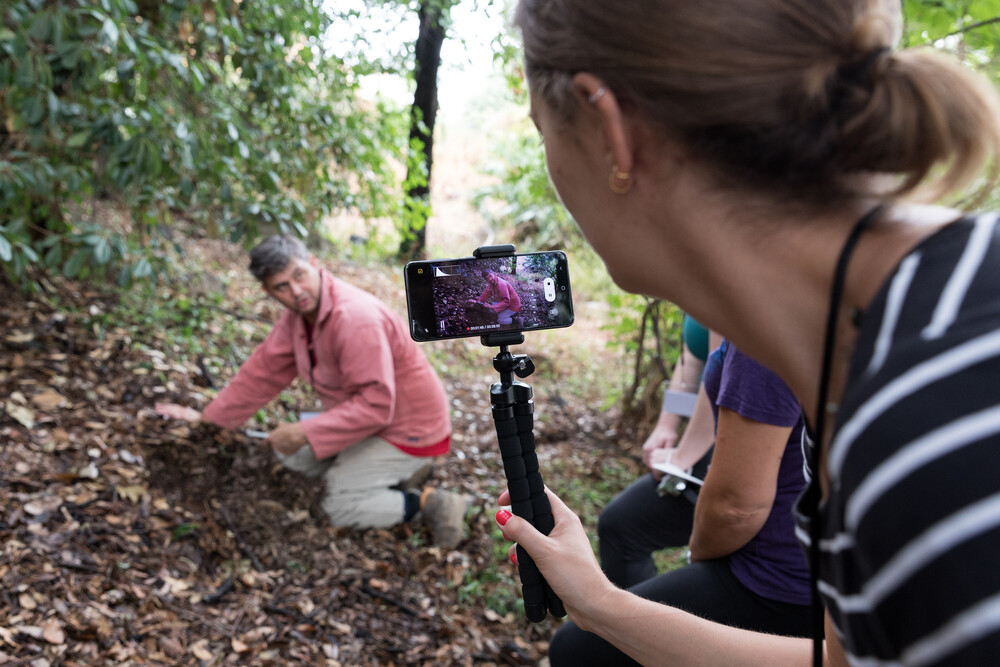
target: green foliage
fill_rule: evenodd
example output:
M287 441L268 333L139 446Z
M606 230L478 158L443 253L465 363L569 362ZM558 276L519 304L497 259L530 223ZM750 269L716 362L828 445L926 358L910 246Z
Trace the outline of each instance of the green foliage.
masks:
M509 543L502 540L495 540L492 544L492 556L486 561L489 565L484 569L475 571L466 569L462 581L457 587L457 600L459 604L479 606L492 610L501 616L511 613L516 616L524 614L523 600L520 594L520 585L515 572L509 561L508 553Z
M474 197L474 203L487 222L518 244L537 250L581 247L584 241L574 221L559 200L545 167L543 148L535 130L517 133L497 147L494 160L484 167L484 171L497 179L496 184L480 189Z
M558 479L567 480L562 484L554 486L553 489L567 505L573 508L579 515L589 535L595 554L597 553L597 523L600 513L613 498L642 474L639 462L630 459L609 456L598 470L583 471L578 461L560 459L549 461L546 474L548 483L552 484Z
M972 64L989 68L992 74L996 74L995 60L1000 37L1000 0L904 0L905 31L903 41L904 45L930 44L952 51Z
M157 259L167 247L167 230L176 216L188 219L214 236L249 240L272 228L304 235L334 209L349 209L370 217L393 215L399 199L391 195L396 179L387 160L405 149L405 123L385 108L366 110L355 102L357 78L323 47L322 35L341 16L327 16L312 0L288 0L280 4L215 0L200 2L133 0L13 0L0 13L0 221L0 259L11 276L21 280L32 264L72 276L115 270L120 283L153 277L165 266ZM134 228L114 233L92 219L89 226L67 214L67 205L84 199L120 195L129 205Z
M181 524L174 529L173 534L174 539L180 539L195 533L200 529L200 524L190 522Z

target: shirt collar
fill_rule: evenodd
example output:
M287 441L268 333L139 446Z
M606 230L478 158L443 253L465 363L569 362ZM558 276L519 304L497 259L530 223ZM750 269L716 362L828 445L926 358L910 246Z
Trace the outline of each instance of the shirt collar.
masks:
M333 308L333 304L335 285L333 276L322 267L320 270L321 282L319 300L319 309L316 320L317 324L328 318Z

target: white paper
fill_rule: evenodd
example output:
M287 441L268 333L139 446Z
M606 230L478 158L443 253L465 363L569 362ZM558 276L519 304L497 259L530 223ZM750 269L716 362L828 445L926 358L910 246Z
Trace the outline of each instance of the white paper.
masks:
M668 462L652 464L655 469L673 477L676 477L698 485L703 485L703 480L697 478L673 464Z

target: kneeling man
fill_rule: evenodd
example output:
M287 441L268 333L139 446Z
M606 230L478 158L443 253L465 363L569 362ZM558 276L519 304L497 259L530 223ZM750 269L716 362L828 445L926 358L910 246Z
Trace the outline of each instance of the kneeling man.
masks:
M447 397L443 385L425 356L408 334L404 321L376 297L333 276L321 267L299 239L276 234L251 250L250 270L268 294L287 308L268 336L203 412L174 404L156 404L158 413L191 421L208 421L227 428L237 428L299 376L310 383L322 401L323 411L309 420L282 424L269 433L268 441L285 466L312 476L324 476L327 493L321 505L335 526L358 528L386 528L422 515L437 545L452 549L462 538L467 500L460 495L429 489L413 491L408 482L425 477L435 456L449 452L451 427Z

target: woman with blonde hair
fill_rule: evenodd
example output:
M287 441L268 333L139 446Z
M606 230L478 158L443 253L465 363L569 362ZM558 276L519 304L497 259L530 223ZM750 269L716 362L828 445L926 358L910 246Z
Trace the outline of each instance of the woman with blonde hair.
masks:
M969 214L923 203L970 185L989 165L984 188L994 184L1000 143L1000 107L994 87L968 69L927 48L898 50L900 2L885 0L719 0L710 3L673 0L520 0L515 20L522 31L533 118L543 137L549 173L562 199L620 287L672 301L782 377L803 405L811 436L807 468L812 482L797 504L798 537L808 552L826 615L826 644L813 647L814 662L825 656L832 664L988 664L1000 654L1000 570L994 563L1000 544L1000 348L1000 234L995 213ZM617 589L602 576L577 517L551 494L556 526L548 537L502 509L497 518L505 534L531 555L577 625L600 635L642 663L804 665L810 654L810 640L763 635L715 624Z

